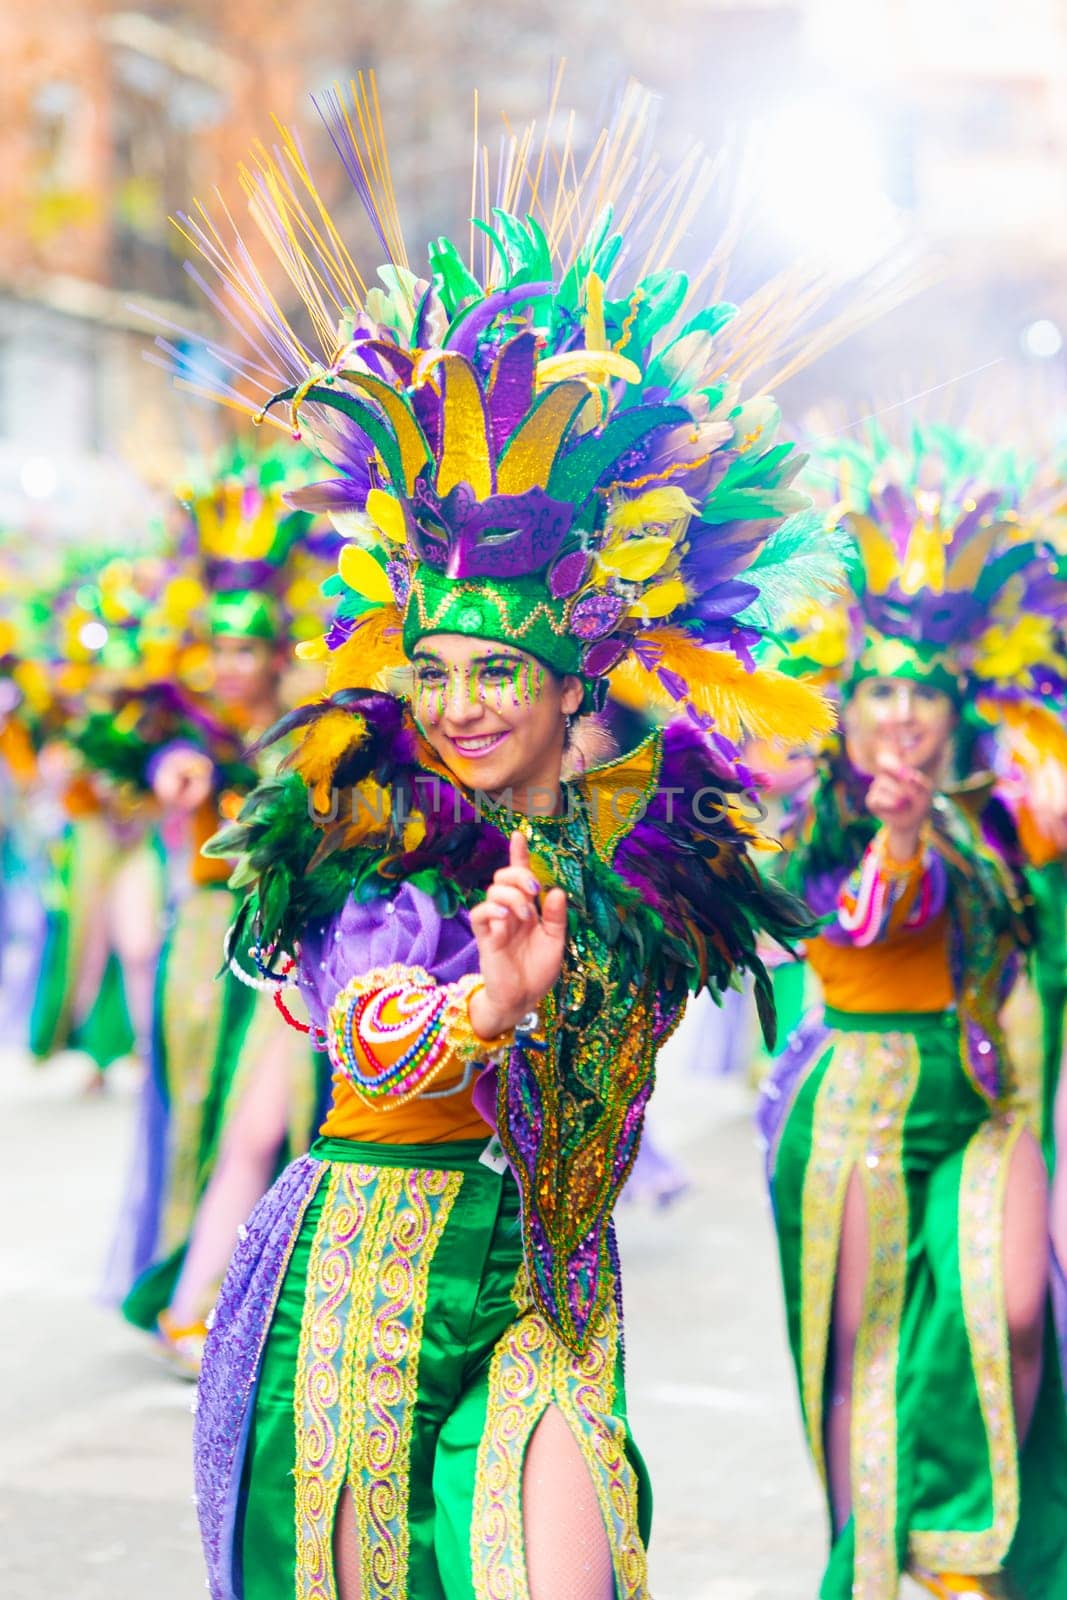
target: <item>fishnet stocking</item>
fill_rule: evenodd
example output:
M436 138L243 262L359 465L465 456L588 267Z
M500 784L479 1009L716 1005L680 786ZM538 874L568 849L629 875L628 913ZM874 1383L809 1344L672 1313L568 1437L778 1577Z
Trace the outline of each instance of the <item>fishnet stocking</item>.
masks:
M351 1489L345 1487L342 1492L338 1504L333 1537L333 1550L334 1572L338 1600L360 1600L361 1592L359 1565L359 1537Z
M1027 1130L1021 1135L1013 1151L1005 1190L1003 1247L1005 1310L1010 1340L1013 1400L1018 1438L1024 1440L1033 1418L1042 1376L1044 1327L1049 1281L1048 1258L1048 1179L1044 1159L1034 1135Z
M851 1172L844 1205L835 1285L830 1357L831 1361L829 1407L824 1428L829 1488L835 1531L840 1534L852 1511L850 1472L853 1370L856 1342L862 1321L869 1266L869 1234L866 1199L859 1173Z
M612 1557L595 1489L586 1463L564 1418L557 1407L549 1407L539 1421L526 1452L523 1481L523 1514L529 1600L613 1600L615 1590Z

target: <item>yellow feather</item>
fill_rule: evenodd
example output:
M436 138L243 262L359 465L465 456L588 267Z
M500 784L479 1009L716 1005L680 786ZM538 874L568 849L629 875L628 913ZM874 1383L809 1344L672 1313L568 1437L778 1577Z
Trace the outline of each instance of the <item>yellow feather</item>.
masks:
M595 272L589 275L586 287L585 344L587 350L602 350L608 347L604 315L604 283Z
M393 598L392 590L387 576L381 565L368 551L353 545L346 545L341 551L338 563L338 570L345 583L364 598L375 604L389 604Z
M652 489L632 499L615 501L611 507L609 523L612 530L628 531L653 525L671 525L690 518L697 512L697 506L681 488L674 486Z
M367 731L363 718L346 711L333 709L326 712L311 726L291 760L291 768L300 774L311 793L316 811L322 816L330 810L330 793L337 764L349 749L360 742Z
M992 523L973 535L962 552L954 557L947 569L945 582L946 590L963 591L973 588L976 583L995 540L1003 531L1003 523Z
M387 687L389 675L406 665L407 659L403 652L400 612L394 603L369 614L344 644L330 654L327 670L326 690L329 695L341 689L359 687L383 690Z
M821 739L835 727L836 714L830 702L808 684L768 668L749 672L733 655L699 646L678 629L664 628L637 637L644 643L661 648L660 665L680 675L688 685L691 705L714 718L716 730L736 742L747 735L802 747ZM677 711L677 704L655 676L630 654L609 677L613 693L618 689L626 700L636 691L646 703Z
M632 384L641 382L641 369L628 358L609 350L577 350L550 356L538 363L536 376L539 389L544 389L549 384L571 379L586 379L592 383L601 384L613 379L620 379Z
M1012 754L1024 770L1032 771L1046 762L1054 762L1067 768L1067 728L1053 709L1041 705L980 697L976 707L978 713L994 724L999 721L1005 729Z
M392 495L378 488L372 488L368 493L366 503L366 514L389 543L405 545L407 537L407 529L403 509L397 499Z
M604 551L597 559L597 565L600 571L618 576L629 582L645 581L659 571L674 548L674 540L664 536L651 536L622 542Z
M671 578L654 586L639 597L628 609L628 614L641 620L650 620L671 615L687 602L688 595L684 585L678 578Z
M329 649L323 636L302 641L297 644L294 652L298 660L313 663L325 661L329 655Z
M900 587L905 594L918 594L926 590L943 594L945 587L946 553L944 539L939 522L918 521L912 528L900 576Z

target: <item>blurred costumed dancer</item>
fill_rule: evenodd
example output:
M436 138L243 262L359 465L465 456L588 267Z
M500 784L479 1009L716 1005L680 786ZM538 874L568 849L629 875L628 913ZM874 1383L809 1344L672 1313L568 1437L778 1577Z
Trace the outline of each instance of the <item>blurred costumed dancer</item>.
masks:
M32 808L29 800L38 781L32 674L23 647L24 571L9 547L0 551L0 1026L20 1033L30 1006L44 938L44 913L36 887L38 846L31 824Z
M730 648L737 608L762 599L759 561L773 565L798 459L777 437L774 405L714 376L730 361L727 307L684 310L686 279L649 261L639 282L623 268L639 242L613 231L615 197L641 233L701 194L692 170L620 193L639 121L613 130L590 173L606 209L573 241L552 220L582 213L564 159L559 198L532 196L533 169L510 147L510 209L478 219L488 244L479 276L448 239L435 240L425 281L405 266L371 92L361 84L357 117L331 101L326 120L350 173L381 179L372 213L390 261L366 290L288 138L248 176L266 264L279 251L321 337L318 357L280 320L248 247L194 229L223 279L216 301L259 313L257 347L297 430L316 440L335 476L294 503L337 512L352 537L341 554L326 700L281 724L306 730L288 775L262 785L210 852L240 860L236 881L251 887L234 940L258 951L266 979L290 965L335 1068L333 1104L312 1152L289 1168L252 1216L224 1284L205 1354L196 1424L198 1503L213 1595L253 1600L321 1594L487 1600L502 1593L644 1600L648 1485L627 1424L612 1209L635 1153L656 1059L692 985L721 989L738 969L753 971L767 1023L769 985L754 948L758 929L789 939L809 926L800 904L758 878L748 851L759 840L735 804L748 779L725 736L749 725L805 740L827 709L807 687L747 667ZM570 721L596 708L613 674L630 673L677 716L616 762L561 779Z
M161 861L155 833L156 811L144 791L108 769L85 730L107 723L116 696L136 684L140 670L138 632L151 600L157 565L149 558L136 563L116 557L88 572L86 552L79 553L77 570L66 577L58 592L38 596L39 628L47 645L50 704L39 725L38 799L51 801L59 822L48 844L50 870L46 883L46 938L30 1020L30 1052L42 1061L67 1048L84 1050L94 1062L99 1082L109 1063L134 1051L144 1064L149 1057L153 991L161 937L163 889Z
M132 1323L156 1334L179 1371L196 1375L210 1309L243 1220L271 1183L284 1159L306 1150L314 1131L324 1088L308 1041L284 1026L270 995L257 992L255 972L237 951L224 978L218 976L235 907L226 861L204 859L199 849L254 784L258 774L241 755L283 712L282 677L295 636L293 604L307 604L308 577L296 568L298 547L311 531L312 518L284 506L283 488L300 480L289 464L238 450L207 483L187 493L197 568L177 581L204 587L210 697L204 706L183 695L189 715L180 732L152 750L144 773L166 815L184 820L176 856L177 895L160 970L154 1072L139 1133L140 1159L113 1255L112 1288L126 1287L121 1309Z
M827 1491L833 1546L820 1591L825 1600L889 1600L905 1569L934 1595L1017 1595L1026 1600L1067 1592L1067 1417L1048 1313L1048 1190L1035 1085L1018 1083L997 1017L1034 930L1015 829L987 774L971 770L976 734L1006 706L1041 705L1051 676L1063 669L1047 620L1067 598L1067 573L1046 545L1023 528L1013 496L983 475L981 457L946 433L930 431L902 453L853 445L819 458L859 548L848 612L815 614L795 650L806 671L837 647L845 740L825 758L795 831L788 879L829 922L807 949L826 996L822 1030L803 1032L780 1059L762 1107L788 1319L808 1442Z
M1062 680L1049 673L1050 702L1037 708L1008 706L999 744L1006 769L1004 790L1014 810L1026 858L1037 923L1037 934L1031 970L1040 1009L1041 1124L1046 1155L1052 1175L1050 1211L1054 1259L1053 1290L1064 1370L1067 1374L1067 1075L1064 1070L1067 993L1067 701ZM1067 661L1067 644L1060 635L1060 656Z

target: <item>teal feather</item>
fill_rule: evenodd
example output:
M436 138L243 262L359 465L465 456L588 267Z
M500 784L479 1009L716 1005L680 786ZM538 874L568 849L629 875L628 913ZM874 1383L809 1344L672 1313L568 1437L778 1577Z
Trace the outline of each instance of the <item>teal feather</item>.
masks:
M806 510L791 517L770 537L743 575L759 586L760 596L741 614L743 623L771 631L808 599L830 599L830 592L845 579L847 558L854 548L852 537L841 527L825 528L819 513Z

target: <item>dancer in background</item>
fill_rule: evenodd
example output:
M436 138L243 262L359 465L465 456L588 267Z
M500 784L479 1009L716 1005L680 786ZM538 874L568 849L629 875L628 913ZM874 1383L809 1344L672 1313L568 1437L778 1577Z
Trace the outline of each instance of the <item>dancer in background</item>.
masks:
M323 1087L310 1046L284 1025L269 995L257 994L255 973L239 950L224 978L226 934L236 903L227 886L230 866L202 858L200 848L262 774L242 754L282 713L281 679L294 643L318 620L319 595L300 548L314 535L312 518L284 506L282 490L301 481L299 452L291 463L238 448L222 461L208 480L185 492L190 521L171 589L182 591L185 607L202 598L189 617L200 630L200 659L185 669L209 690L205 697L182 688L178 696L179 725L145 749L144 776L170 824L174 910L160 970L154 1067L138 1134L139 1156L113 1253L109 1281L129 1321L156 1335L179 1372L196 1376L208 1313L242 1222L286 1158L306 1148L316 1126Z
M1019 1081L997 1016L1035 931L1015 828L974 759L1002 706L1041 705L1064 664L1049 620L1067 599L1067 572L1040 537L1027 534L1012 494L982 476L982 454L941 431L918 433L909 452L850 444L817 464L834 478L858 550L846 615L819 617L794 646L798 665L825 654L827 625L838 641L844 736L825 756L793 830L789 880L829 922L807 948L825 995L824 1028L780 1058L761 1107L792 1348L809 1446L826 1489L833 1547L819 1593L826 1600L889 1600L906 1569L933 1595L1000 1595L1001 1575L1022 1598L1067 1593L1067 1417L1049 1317L1048 1186L1036 1085Z
M158 570L151 557L135 562L116 556L95 565L84 549L56 589L35 596L49 704L39 724L37 757L38 797L51 804L56 820L48 845L49 871L45 887L47 930L30 1021L30 1050L41 1061L72 1047L90 1055L98 1086L109 1064L133 1052L145 1068L149 1057L154 978L161 939L163 887L155 809L146 791L98 759L92 739L81 740L86 729L109 723L115 695L133 687L139 675L138 630L151 601Z

